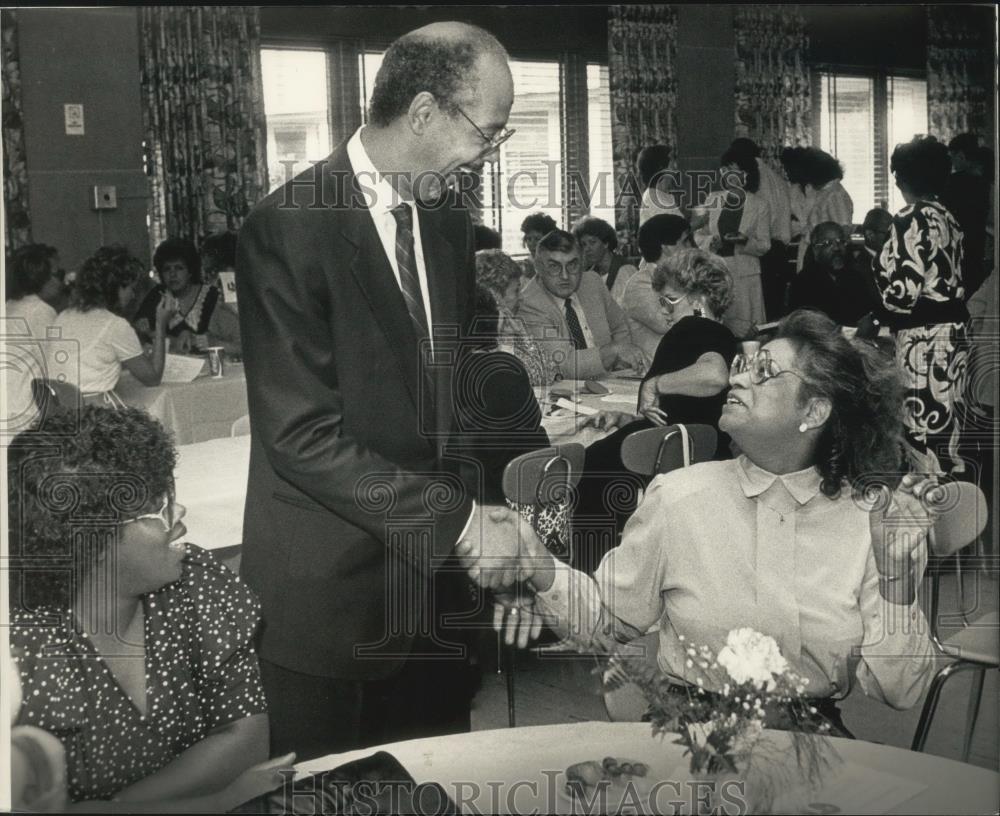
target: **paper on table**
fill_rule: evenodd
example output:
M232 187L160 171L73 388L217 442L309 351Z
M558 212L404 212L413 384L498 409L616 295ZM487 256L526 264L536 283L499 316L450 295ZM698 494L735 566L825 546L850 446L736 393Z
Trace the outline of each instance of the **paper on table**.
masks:
M167 353L165 357L164 371L161 382L168 383L187 383L193 381L201 372L205 363L205 359Z
M638 400L634 394L618 394L612 393L601 398L601 402L625 404L634 406Z
M591 408L585 405L573 402L561 396L555 403L559 407L571 410L583 415L595 415L599 413L598 409Z
M798 789L775 802L775 812L792 812L814 814L883 814L912 798L928 787L926 783L847 761L831 769L824 777L819 790L808 792Z

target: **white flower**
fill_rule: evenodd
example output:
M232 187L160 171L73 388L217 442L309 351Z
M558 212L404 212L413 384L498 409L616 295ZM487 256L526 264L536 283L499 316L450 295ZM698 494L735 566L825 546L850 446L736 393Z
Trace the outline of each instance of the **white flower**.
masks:
M690 723L686 726L689 738L693 746L700 747L705 747L708 743L708 737L713 733L715 726L714 722L710 721L703 723Z
M775 675L779 676L788 670L788 665L774 639L749 628L742 628L731 631L727 637L726 644L719 653L716 661L724 667L736 683L752 682L756 688L770 689L775 683Z

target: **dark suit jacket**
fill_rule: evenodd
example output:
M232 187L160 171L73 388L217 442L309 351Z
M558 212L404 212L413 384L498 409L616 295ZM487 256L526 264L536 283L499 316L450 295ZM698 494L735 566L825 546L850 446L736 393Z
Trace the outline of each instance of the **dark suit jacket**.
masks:
M251 213L239 234L237 284L252 433L249 482L245 514L242 574L264 603L260 656L292 670L320 676L366 679L387 676L402 663L415 630L427 630L427 610L419 613L435 565L452 550L469 516L472 501L458 478L443 468L434 432L443 433L452 423L447 384L438 383L433 401L419 367L416 336L400 290L350 166L345 142L326 160L267 197ZM451 203L433 210L421 209L420 223L434 326L464 326L471 315L474 278L472 227L468 212ZM363 644L382 644L373 650L355 651Z

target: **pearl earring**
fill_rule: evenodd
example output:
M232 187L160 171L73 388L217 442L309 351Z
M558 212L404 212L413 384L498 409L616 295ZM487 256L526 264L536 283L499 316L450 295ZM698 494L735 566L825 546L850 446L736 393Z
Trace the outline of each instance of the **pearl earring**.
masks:
M800 433L805 433L808 429L808 425L804 422L803 422L799 425L798 429Z

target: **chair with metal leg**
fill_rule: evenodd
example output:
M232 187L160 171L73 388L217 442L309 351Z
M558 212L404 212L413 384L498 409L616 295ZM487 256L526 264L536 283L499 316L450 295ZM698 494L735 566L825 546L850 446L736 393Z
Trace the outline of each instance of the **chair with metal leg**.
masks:
M623 463L631 472L643 475L654 476L696 463L711 460L715 454L717 443L717 432L711 426L698 424L684 425L679 424L638 431L627 436L622 444L621 454Z
M982 693L986 671L1000 667L1000 649L998 645L1000 626L996 609L969 621L962 609L958 615L961 626L953 635L941 636L941 617L939 606L940 573L936 570L931 573L927 614L932 642L943 654L956 659L936 673L930 686L911 747L915 751L923 751L943 687L948 679L959 673L969 671L974 673L967 711L962 760L968 760ZM986 498L974 484L955 482L946 485L946 497L942 502L942 513L929 536L929 548L932 554L941 558L952 555L976 540L986 526L988 512Z
M585 453L582 444L572 443L539 449L523 454L510 461L505 468L502 479L503 492L508 501L532 526L550 552L558 559L568 563L572 555L569 521L573 488L578 484L583 468ZM498 637L498 645L507 688L509 727L515 727L515 652L513 646L506 646Z

